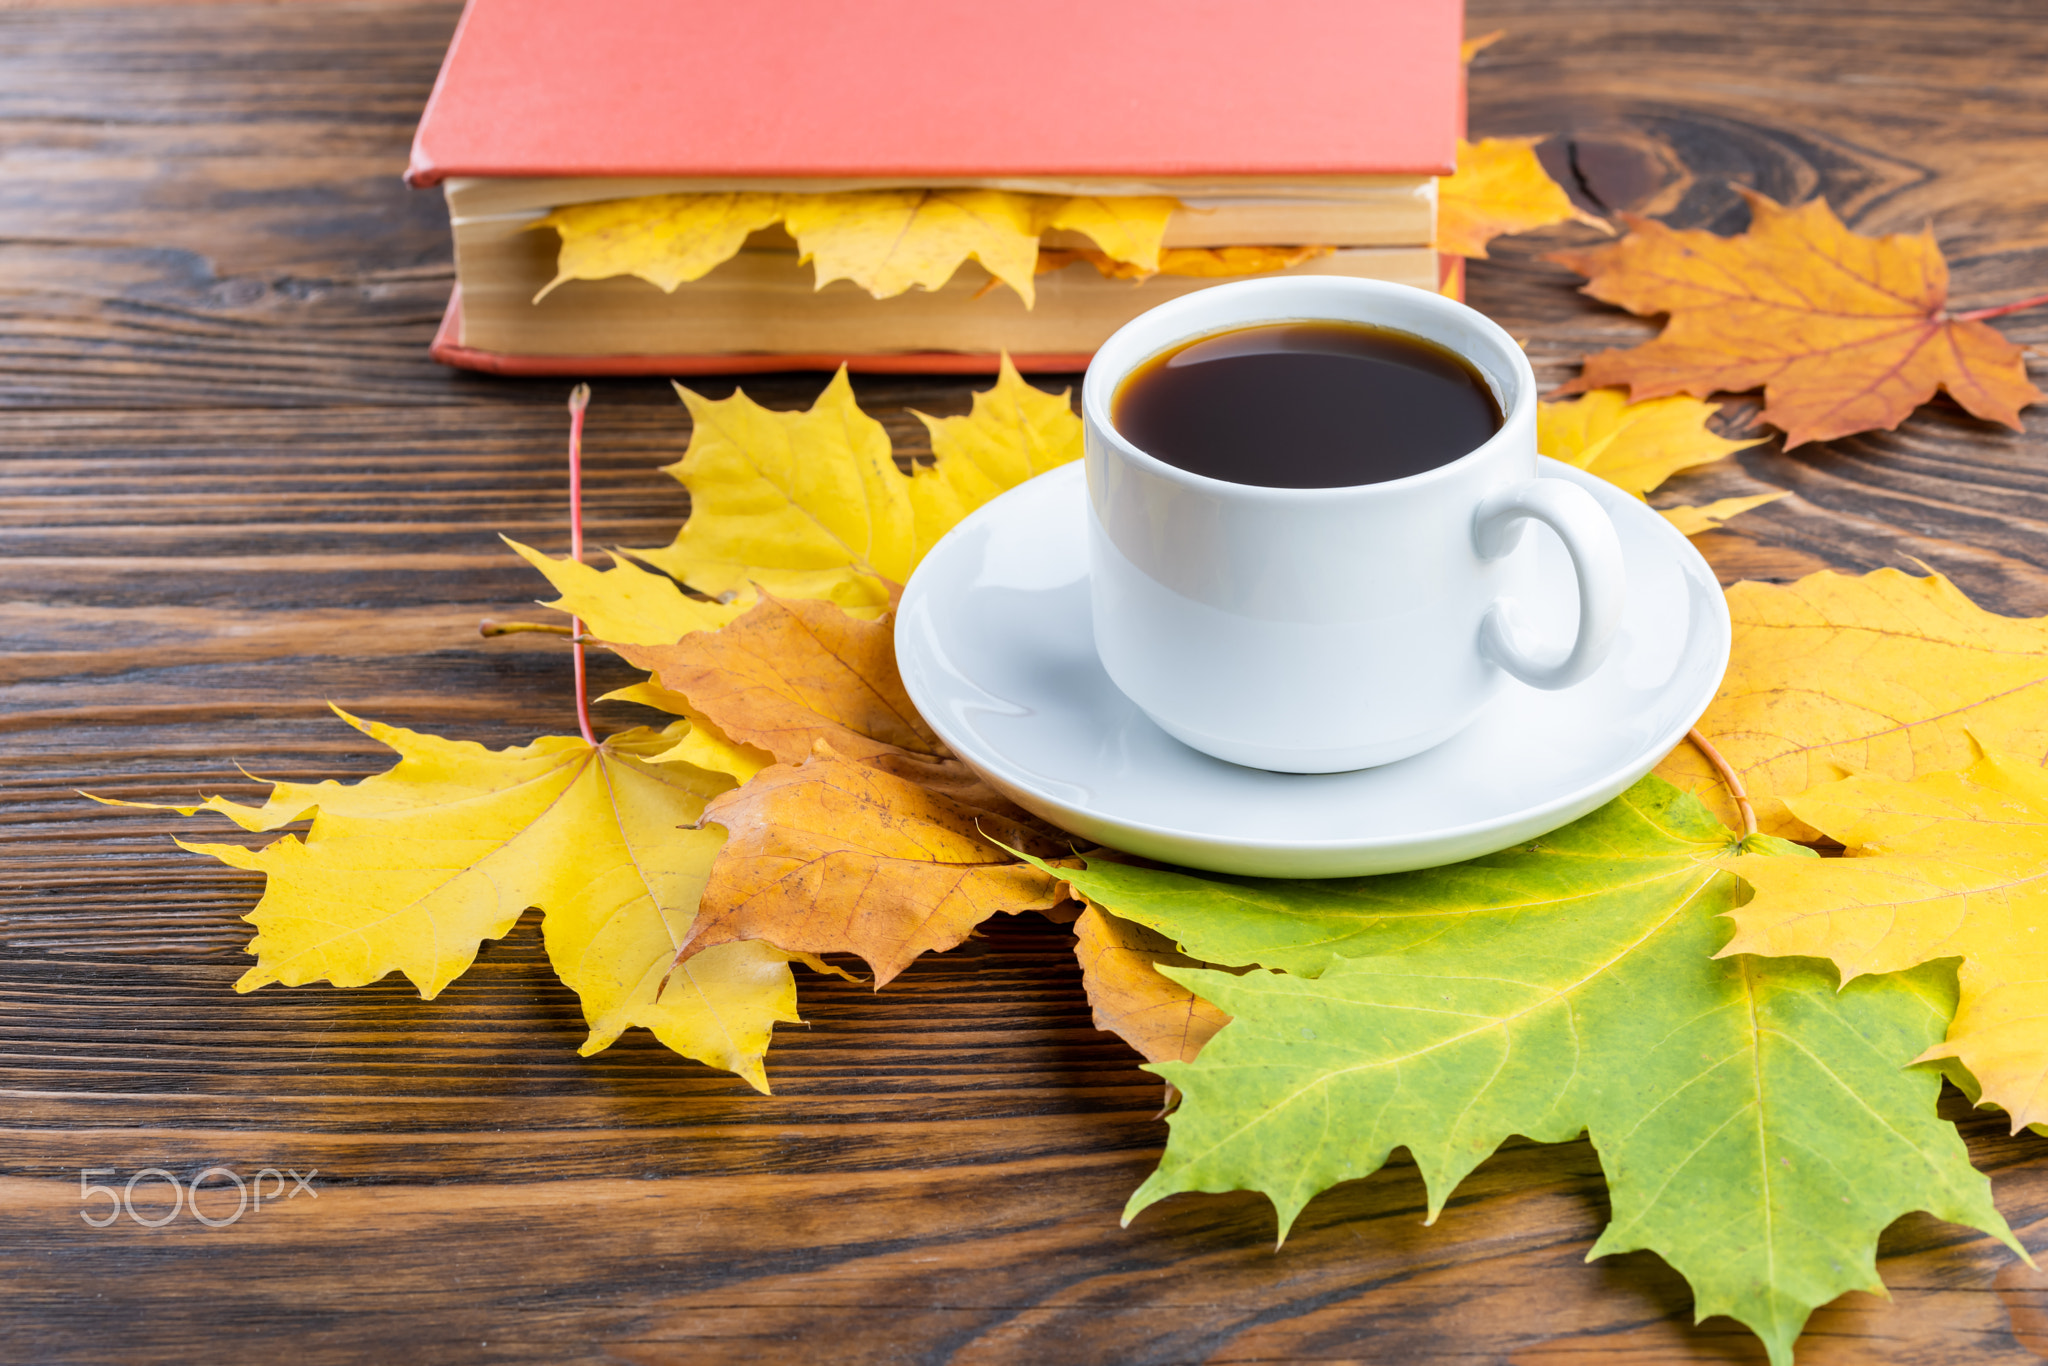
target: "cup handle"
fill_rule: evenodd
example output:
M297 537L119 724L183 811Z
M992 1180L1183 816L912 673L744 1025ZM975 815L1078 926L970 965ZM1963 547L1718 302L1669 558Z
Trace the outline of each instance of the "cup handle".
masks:
M1489 608L1480 626L1479 652L1525 684L1544 690L1564 689L1585 679L1605 661L1619 626L1625 599L1625 570L1619 540L1609 517L1590 493L1560 478L1535 478L1504 487L1484 497L1476 511L1473 526L1474 545L1482 559L1493 560L1510 553L1519 543L1526 519L1542 521L1560 537L1570 555L1577 580L1579 611L1578 636L1564 657L1544 659L1530 649L1516 623L1516 604L1512 598L1500 598Z

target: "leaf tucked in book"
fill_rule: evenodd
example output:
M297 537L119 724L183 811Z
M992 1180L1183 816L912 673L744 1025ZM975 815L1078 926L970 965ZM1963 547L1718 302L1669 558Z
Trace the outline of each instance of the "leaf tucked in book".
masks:
M1653 1249L1693 1284L1697 1316L1728 1313L1756 1330L1780 1366L1811 1309L1852 1288L1884 1293L1873 1263L1878 1233L1913 1209L1983 1229L2019 1251L1955 1130L1934 1112L1939 1076L1904 1066L1940 1038L1954 1000L1952 980L1938 967L1836 987L1832 973L1812 963L1715 957L1740 885L1725 867L1739 841L1692 799L1653 778L1572 825L1496 855L1425 872L1319 882L1210 877L1095 862L1066 876L1077 892L1209 961L1283 969L1242 974L1169 967L1160 970L1232 1018L1193 1061L1151 1066L1184 1094L1159 1168L1132 1198L1126 1217L1177 1191L1262 1190L1274 1202L1282 1235L1318 1191L1377 1170L1395 1146L1407 1146L1424 1178L1433 1220L1461 1180L1512 1134L1554 1143L1589 1134L1607 1178L1613 1216L1592 1255ZM1784 864L1819 865L1798 847L1770 841Z
M553 227L561 237L556 276L533 298L536 304L568 280L635 275L671 293L681 284L698 279L737 253L749 235L781 221L784 198L777 194L738 192L664 195L604 201L559 208L532 225L535 229Z
M964 261L971 258L1025 299L1027 306L1034 302L1033 278L1042 210L1035 197L984 189L893 190L789 197L783 218L798 247L801 263L814 264L818 289L845 278L880 300L914 288L930 290L942 287Z
M556 208L532 227L555 229L561 240L556 277L534 298L536 303L567 280L634 275L670 292L736 255L749 235L782 223L804 262L814 264L818 288L844 278L882 300L913 289L937 290L970 258L1032 305L1039 238L1048 231L1080 232L1110 260L1149 273L1158 270L1161 238L1178 203L1165 196L1061 196L988 189L872 189L832 193L717 193L657 195Z
M1331 254L1334 249L1326 246L1269 246L1243 245L1199 248L1193 247L1164 248L1158 253L1155 267L1148 269L1133 262L1120 261L1101 251L1077 248L1040 248L1036 268L1039 274L1061 269L1078 262L1087 262L1105 277L1138 281L1157 275L1209 278L1227 278L1281 270Z

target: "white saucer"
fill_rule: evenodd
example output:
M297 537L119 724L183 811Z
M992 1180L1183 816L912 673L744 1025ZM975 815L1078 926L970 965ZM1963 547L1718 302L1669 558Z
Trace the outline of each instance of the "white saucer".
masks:
M1544 693L1511 680L1472 726L1433 750L1383 767L1339 774L1282 774L1235 766L1186 747L1153 725L1108 679L1093 649L1086 561L1086 494L1081 461L1038 476L985 505L960 523L925 558L904 591L895 632L897 657L909 694L924 717L959 756L1015 802L1076 835L1134 854L1204 870L1263 876L1330 877L1408 870L1481 856L1565 824L1616 796L1656 765L1706 709L1730 657L1730 622L1717 578L1692 545L1658 514L1606 482L1546 458L1542 474L1574 481L1596 496L1614 519L1628 568L1628 606L1612 655L1594 676L1571 689ZM1570 640L1577 606L1570 564L1554 535L1537 526L1530 531L1541 584L1524 599L1540 638Z

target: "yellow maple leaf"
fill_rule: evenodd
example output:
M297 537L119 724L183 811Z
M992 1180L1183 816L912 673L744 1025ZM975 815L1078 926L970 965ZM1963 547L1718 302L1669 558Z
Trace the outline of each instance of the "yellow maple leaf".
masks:
M961 516L1002 489L1081 455L1080 424L1062 395L1046 394L1027 385L1005 356L995 388L976 396L974 411L965 418L925 419L933 438L936 463L907 477L895 466L886 429L859 409L844 368L806 412L775 412L762 408L741 392L719 401L677 387L695 422L686 455L668 470L690 490L693 511L672 546L633 553L708 597L738 594L754 583L778 597L826 599L857 615L878 615L932 544ZM565 594L564 603L580 611L584 600Z
M1474 38L1467 39L1461 43L1461 61L1468 66L1479 53L1507 36L1507 29L1496 29Z
M1747 785L1763 832L1803 840L1817 834L1786 805L1787 799L1851 772L1902 780L1963 765L1971 758L1971 735L1991 749L2026 755L2048 754L2048 618L2014 619L1983 611L1941 575L1918 578L1887 568L1858 578L1822 571L1789 585L1740 582L1726 592L1734 627L1731 662L1721 689L1697 725ZM1733 821L1734 811L1712 766L1689 744L1681 744L1656 770Z
M1045 214L1041 231L1076 230L1091 239L1106 258L1125 267L1148 273L1161 269L1162 241L1169 220L1179 205L1176 199L1160 196L1077 196L1053 203Z
M1157 269L1165 227L1179 202L1164 196L1064 196L982 189L900 189L811 194L695 193L646 196L558 208L530 226L558 232L557 275L534 297L537 304L563 282L634 275L669 291L700 277L739 252L750 234L782 222L796 242L801 262L814 263L817 288L845 277L880 300L913 288L938 289L971 257L1033 305L1039 237L1050 230L1073 230L1090 238L1108 259L1146 275Z
M784 209L785 226L796 241L801 261L815 264L818 288L843 277L882 300L912 288L939 289L970 256L1023 297L1028 308L1034 301L1033 276L1043 209L1035 197L993 189L863 191L790 197Z
M1159 273L1163 275L1200 278L1224 278L1282 270L1332 254L1336 248L1319 245L1273 246L1234 245L1217 247L1165 249L1160 256Z
M1757 891L1753 899L1731 914L1738 933L1722 952L1821 957L1833 960L1845 978L1898 971L1938 958L1959 957L1959 1003L1945 1042L1927 1050L1920 1060L1956 1058L1982 1086L1983 1098L2008 1110L2015 1128L2048 1120L2048 776L2035 764L1985 751L1966 771L1925 774L1911 781L1862 776L1815 787L1787 802L1798 818L1845 844L1850 857L1824 860L1744 857L1731 864Z
M590 1031L580 1053L600 1052L629 1027L643 1026L677 1052L738 1074L766 1092L762 1061L774 1023L797 1021L790 955L756 942L693 958L689 972L663 986L724 836L693 827L709 799L734 786L730 776L649 760L679 739L686 722L660 732L636 728L593 746L579 737L550 737L498 751L341 715L400 756L393 769L355 783L278 783L261 808L215 797L178 811L212 810L250 831L272 831L311 816L306 837L289 834L263 848L179 843L267 877L264 895L247 918L259 931L249 946L257 961L236 984L239 991L322 980L351 988L400 971L430 1000L471 965L482 941L504 936L528 906L541 907L546 951L557 976L579 996Z
M1702 506L1680 505L1659 510L1661 515L1683 534L1689 537L1720 528L1729 520L1741 513L1787 496L1787 491L1780 490L1765 494L1726 498Z
M1435 248L1440 252L1466 257L1486 258L1487 243L1496 236L1523 232L1568 221L1580 222L1612 232L1605 220L1579 210L1543 168L1534 150L1543 138L1488 138L1476 143L1459 140L1455 174L1439 179Z
M771 752L730 739L682 694L664 688L651 679L604 694L597 701L624 701L649 706L689 720L687 731L670 747L647 756L650 763L682 762L710 772L727 774L742 785L775 760Z
M847 373L842 367L810 409L802 412L771 412L740 391L719 401L676 386L695 424L683 459L666 469L691 491L691 515L670 547L636 552L639 557L710 597L739 592L754 583L778 596L831 599L847 609L881 610L889 599L880 577L902 582L913 562L914 534L904 475L894 465L887 430L857 407Z
M1784 430L1787 447L1896 425L1942 388L1975 416L2021 430L2018 410L2044 397L2027 378L2020 349L1981 319L2002 309L1962 315L1947 313L1948 270L1931 232L1873 238L1853 233L1820 198L1793 209L1745 189L1754 217L1749 231L1734 237L1672 229L1654 220L1628 215L1629 235L1618 243L1549 257L1589 277L1583 292L1641 315L1669 314L1661 335L1644 345L1594 354L1570 389L1624 384L1637 399L1765 389L1764 420Z
M632 644L667 644L692 631L716 629L745 612L754 600L751 586L745 587L726 603L689 597L667 576L649 572L621 555L613 555L614 567L605 571L567 557L556 559L505 537L512 549L546 577L563 596L544 604L582 619L587 632L610 642Z
M1140 281L1158 275L1205 278L1227 278L1281 270L1330 254L1336 249L1326 246L1269 246L1245 245L1203 248L1164 248L1158 252L1152 268L1114 259L1104 252L1074 248L1041 248L1036 268L1041 275L1085 260L1106 278Z
M965 516L1003 492L1080 456L1080 425L1064 394L1054 395L1027 384L1004 355L995 387L974 393L969 415L937 418L915 413L927 430L935 462L916 470L908 483L918 558Z
M1714 462L1766 439L1731 440L1714 434L1706 424L1718 412L1715 405L1682 396L1630 403L1621 389L1598 389L1579 398L1538 404L1538 449L1544 454L1599 476L1641 498L1679 470Z
M698 279L737 253L751 233L771 226L783 216L783 196L768 193L740 192L656 195L560 207L531 225L531 229L554 228L560 238L556 276L534 296L536 304L567 280L597 280L630 273L672 293L680 284Z

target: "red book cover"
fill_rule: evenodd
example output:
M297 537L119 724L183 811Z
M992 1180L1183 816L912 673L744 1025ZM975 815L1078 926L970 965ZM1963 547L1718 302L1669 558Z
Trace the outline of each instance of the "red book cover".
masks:
M451 176L788 178L1283 177L1450 174L1463 118L1460 0L1035 0L1031 6L925 0L469 0L415 137L407 180L422 187ZM459 291L431 348L436 358L461 367L517 374L712 373L834 366L929 373L995 371L995 355L554 356L497 354L463 345ZM1014 356L1025 370L1079 370L1086 354Z
M414 141L408 181L427 186L449 176L983 177L1035 175L1161 177L1449 174L1461 117L1461 5L1455 0L1041 0L1028 5L952 0L469 0Z

